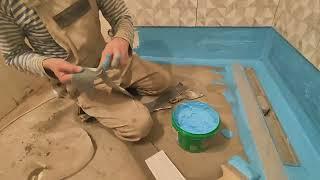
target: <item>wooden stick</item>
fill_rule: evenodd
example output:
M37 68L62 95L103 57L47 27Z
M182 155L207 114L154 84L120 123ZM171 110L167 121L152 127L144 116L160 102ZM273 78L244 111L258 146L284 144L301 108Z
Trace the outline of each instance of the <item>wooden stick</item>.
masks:
M278 153L274 144L271 138L267 127L264 121L264 117L261 111L255 95L249 83L245 73L244 68L240 65L233 65L233 73L234 77L240 96L243 107L247 117L250 130L253 140L255 146L257 150L259 159L262 161L262 167L264 174L266 178L271 180L275 179L280 180L284 180L288 179Z
M221 165L222 173L223 171L223 176L218 179L219 180L245 180L249 178L247 178L242 174L236 170L236 169L231 166L227 164L223 165Z
M276 114L273 109L271 104L266 95L256 75L255 71L251 68L247 68L246 73L250 82L250 83L254 90L258 100L260 108L261 108L264 113L265 118L264 119L265 121L273 141L279 154L282 161L285 165L295 166L299 166L299 161L294 150L287 137ZM265 110L268 109L267 111Z

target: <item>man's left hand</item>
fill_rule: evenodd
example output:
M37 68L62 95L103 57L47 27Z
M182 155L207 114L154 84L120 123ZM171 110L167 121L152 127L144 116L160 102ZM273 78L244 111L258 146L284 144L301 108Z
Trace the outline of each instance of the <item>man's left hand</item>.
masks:
M105 61L107 54L111 55L111 64L113 64L116 62L112 63L114 61L119 61L119 62L121 66L125 66L129 57L129 43L125 39L119 38L114 38L108 43L102 53L102 56L100 60L100 64L101 64Z

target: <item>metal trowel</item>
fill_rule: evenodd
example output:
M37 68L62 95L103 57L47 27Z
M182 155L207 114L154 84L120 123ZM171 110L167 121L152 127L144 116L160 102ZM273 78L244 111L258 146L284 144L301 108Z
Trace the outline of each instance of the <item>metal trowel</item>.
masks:
M197 92L196 92L192 90L189 89L185 91L180 95L176 97L169 100L169 103L174 104L175 104L183 100L193 100L198 99L204 97L204 94Z
M109 68L110 67L111 55L107 53L104 63L98 66L100 67L96 68L83 68L83 71L79 73L75 74L74 73L72 77L72 81L77 87L81 87L92 88L94 85L94 80L96 80L99 76L103 81L103 82L110 86L113 89L122 93L132 98L134 98L134 96L130 94L127 90L116 84L109 78L106 72ZM119 65L119 58L115 58L114 62L112 62L111 66L115 67Z
M151 102L145 104L145 105L149 110L150 112L154 112L162 110L171 109L173 106L173 104L175 104L183 100L192 100L200 98L205 96L204 94L196 92L192 90L191 90L180 82L174 87L172 87L170 88L159 97L155 100ZM171 105L167 105L169 102Z

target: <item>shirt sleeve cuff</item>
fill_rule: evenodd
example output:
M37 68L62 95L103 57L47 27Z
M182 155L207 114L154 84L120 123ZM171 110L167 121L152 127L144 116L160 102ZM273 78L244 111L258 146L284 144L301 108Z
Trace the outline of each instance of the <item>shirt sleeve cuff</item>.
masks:
M125 40L129 43L131 49L132 47L133 49L134 34L134 33L127 31L123 30L119 30L115 35L113 38L121 38Z
M51 71L45 70L45 67L44 69L43 65L44 60L51 58L51 57L39 55L39 56L35 58L36 66L37 71L41 77L45 77L53 80L57 80L56 79L54 75L53 72L49 72Z

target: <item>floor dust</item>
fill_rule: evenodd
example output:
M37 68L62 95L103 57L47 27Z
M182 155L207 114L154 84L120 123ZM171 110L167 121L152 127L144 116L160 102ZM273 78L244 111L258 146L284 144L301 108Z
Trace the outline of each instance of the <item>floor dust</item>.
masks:
M227 87L221 84L217 85L212 83L213 81L222 80L223 76L214 72L216 71L210 67L190 66L173 66L172 71L176 81L179 81L191 88L206 95L204 97L197 100L209 103L220 115L222 125L221 128L227 128L233 131L235 135L232 139L228 140L224 138L221 134L217 134L211 141L211 147L206 152L202 153L194 154L186 152L179 147L177 143L177 134L171 125L171 110L158 112L153 114L153 117L156 122L152 132L148 138L158 149L164 150L183 175L188 179L193 180L212 180L222 176L222 171L220 165L227 162L233 155L239 155L245 157L244 152L237 132L236 123L232 114L232 110L231 106L224 97L223 92Z
M28 155L32 149L33 145L31 144L27 144L24 149L25 149L26 155Z
M76 113L74 109L77 107L73 104L70 104L70 106L64 106L62 110L56 112L51 114L47 120L40 121L35 124L35 125L30 128L40 133L46 133L57 130L59 126L65 126L62 124L64 124L63 120L64 120L63 116L65 116L66 112L71 110L72 111L75 113Z
M92 179L102 180L107 179L123 180L130 179L144 180L154 179L144 161L146 159L160 150L164 150L169 157L176 166L187 179L196 180L208 180L216 179L222 175L222 171L220 165L227 162L234 155L239 155L245 158L243 150L237 130L231 107L223 95L226 88L223 84L213 84L213 81L221 80L224 77L214 71L224 71L220 68L192 66L171 66L175 81L180 81L191 88L205 95L205 97L198 99L209 104L219 112L222 123L222 128L226 128L232 131L234 136L229 140L218 134L211 140L211 146L206 152L193 154L186 152L179 147L177 143L177 134L171 125L171 110L160 111L152 114L155 124L149 136L142 141L137 143L128 143L121 141L113 135L111 131L105 128L96 122L90 123L82 123L78 121L76 114L77 108L71 101L63 99L58 99L51 101L28 114L23 117L6 129L0 135L0 142L1 146L0 151L0 179L13 179L9 176L17 172L19 168L24 171L21 167L36 150L35 143L40 137L66 129L74 127L80 127L88 132L94 148L94 156L87 164L76 173L67 179L81 180ZM20 112L27 110L38 101L43 101L51 91L48 87L35 96L26 100L17 110L7 116L5 120L0 120L0 127L3 121L8 121L16 116ZM46 158L55 157L54 152L49 149L41 152L41 157ZM61 166L68 166L69 157L61 160ZM30 164L28 168L35 170L40 167ZM51 146L53 142L48 141L46 146Z

